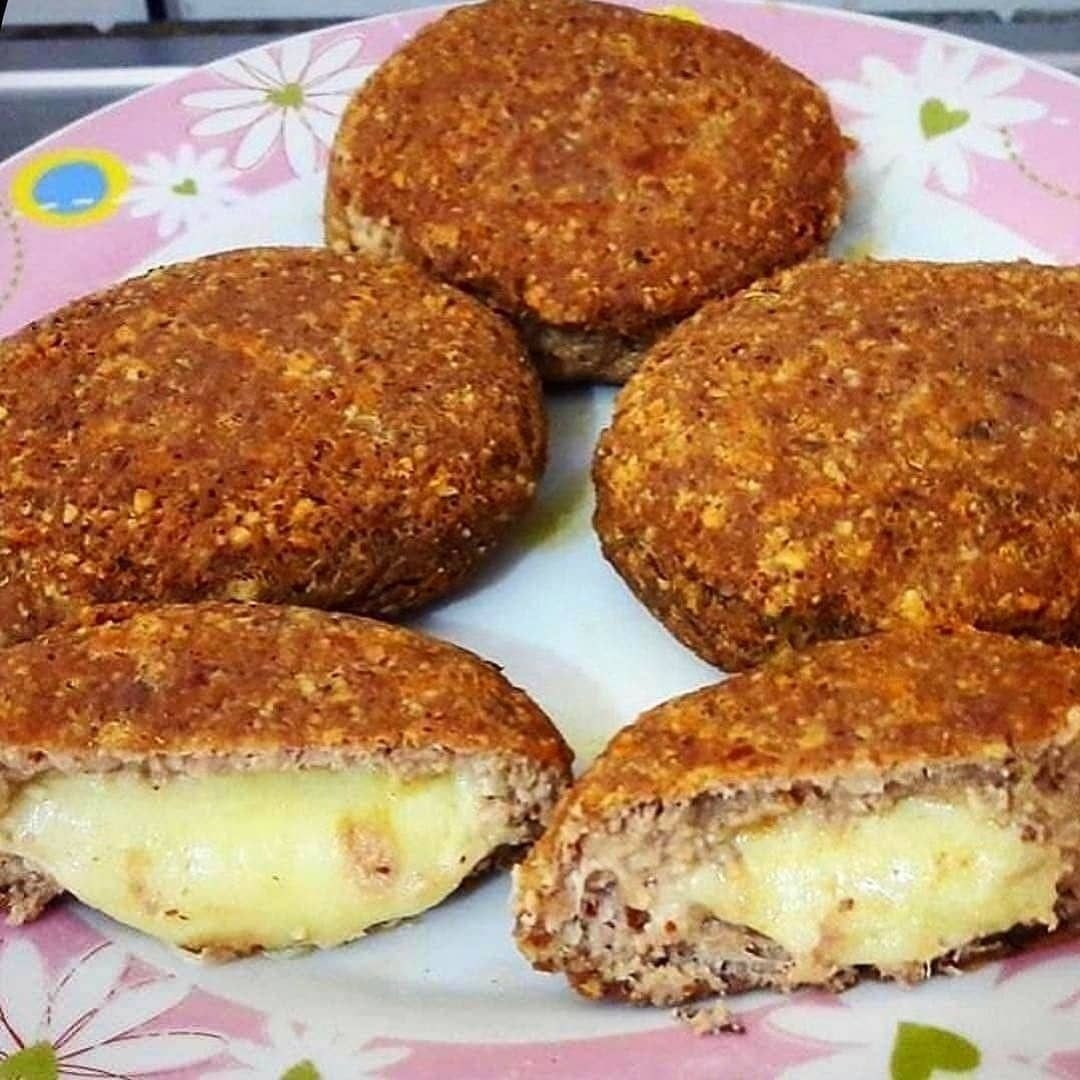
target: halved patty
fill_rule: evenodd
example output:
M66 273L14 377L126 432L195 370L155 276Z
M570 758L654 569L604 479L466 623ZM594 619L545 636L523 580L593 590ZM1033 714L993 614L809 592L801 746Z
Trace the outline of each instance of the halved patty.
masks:
M1080 634L1080 579L1074 569L1080 546L1080 269L1017 264L817 263L804 264L705 309L661 343L619 397L613 424L601 439L594 467L598 498L596 524L606 555L645 604L685 643L706 659L728 669L746 668L785 645L858 635L897 624L960 624L1072 643Z
M491 665L446 642L370 620L298 608L208 602L192 605L120 605L95 611L85 627L61 628L0 651L0 905L16 923L35 917L52 896L66 890L110 915L184 948L223 956L301 944L329 946L358 936L372 925L414 914L441 900L473 872L535 838L569 775L571 753L546 716Z
M729 32L587 0L493 0L451 11L404 46L357 93L343 119L334 148L327 190L327 236L335 247L400 251L488 301L521 325L545 377L623 382L652 338L711 296L725 295L818 249L836 227L842 205L845 145L821 89L756 46Z
M411 265L308 249L240 250L162 269L80 300L0 344L0 644L23 639L95 602L228 598L346 607L386 615L425 602L457 586L529 503L545 459L545 429L539 385L512 329L479 303L428 278Z
M669 1005L707 994L811 984L840 989L869 974L912 982L989 952L1007 950L1060 926L1080 928L1080 652L973 631L904 631L852 641L826 643L657 706L623 730L559 804L547 831L515 874L514 902L518 945L537 968L563 973L582 994Z

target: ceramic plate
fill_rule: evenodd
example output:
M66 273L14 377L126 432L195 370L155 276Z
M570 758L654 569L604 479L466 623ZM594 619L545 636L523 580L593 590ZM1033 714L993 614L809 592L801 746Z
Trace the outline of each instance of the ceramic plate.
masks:
M748 1033L704 1040L687 1033L664 1011L584 1003L558 978L533 973L511 946L506 877L473 886L421 918L332 952L201 967L71 902L60 903L34 926L0 930L0 1078L117 1077L457 1078L644 1077L828 1077L924 1080L935 1075L1080 1077L1080 946L1059 945L912 990L872 984L843 995L748 996L735 1002ZM438 12L430 10L335 27L225 60L95 114L0 166L0 332L9 332L68 299L150 266L238 245L321 242L320 212L328 145L349 95L380 61ZM1024 258L1052 262L1080 261L1080 81L957 38L843 12L720 0L665 11L742 32L825 85L860 150L851 163L853 205L833 250L845 257ZM611 407L611 390L582 389L550 395L553 458L538 507L511 544L466 593L426 613L417 625L493 658L553 716L585 763L613 731L646 707L716 678L641 609L603 561L591 532L587 462Z

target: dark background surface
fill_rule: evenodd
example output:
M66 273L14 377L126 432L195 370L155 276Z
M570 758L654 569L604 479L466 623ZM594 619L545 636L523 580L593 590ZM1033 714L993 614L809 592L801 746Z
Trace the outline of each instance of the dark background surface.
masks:
M0 29L0 160L87 113L166 77L175 69L192 67L288 35L330 24L334 20L270 20L173 23L164 18L165 0L146 0L150 23L120 24L105 33L84 26L6 27ZM1080 11L1041 13L1037 10L1022 10L1006 21L993 12L938 12L895 16L905 21L933 26L983 42L1008 48L1080 75ZM393 0L387 0L387 10L393 10Z

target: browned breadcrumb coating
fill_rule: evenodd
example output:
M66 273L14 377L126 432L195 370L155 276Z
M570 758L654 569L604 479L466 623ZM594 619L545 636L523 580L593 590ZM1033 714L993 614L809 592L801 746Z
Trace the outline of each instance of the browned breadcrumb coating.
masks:
M818 249L836 228L844 199L843 172L846 147L821 89L737 34L589 0L490 0L448 12L391 57L356 94L343 119L332 154L326 201L327 236L332 244L399 250L531 327L541 369L555 377L626 377L616 364L620 337L627 350L712 296L727 294ZM606 334L590 362L536 336L536 325Z
M732 1013L722 1001L705 1003L694 1003L680 1006L673 1010L673 1017L683 1023L696 1036L708 1036L722 1034L745 1034L746 1028Z
M460 648L413 631L363 618L295 607L209 602L158 606L123 605L96 613L97 621L78 627L60 627L0 652L0 769L21 778L51 769L89 771L133 764L149 770L186 771L218 761L228 770L327 766L345 767L372 756L418 751L439 755L497 754L521 759L566 779L572 754L547 717L493 665Z
M163 269L80 300L0 344L0 644L24 639L94 603L225 598L348 607L369 614L391 614L435 598L456 586L530 502L546 453L540 386L512 329L480 304L403 263L313 249L266 248L230 252Z
M786 643L799 646L818 639L854 636L893 625L962 624L1068 643L1080 640L1080 577L1075 570L1080 532L1080 269L1019 264L839 263L815 260L705 308L659 344L619 397L613 424L601 439L594 467L598 504L596 524L606 555L635 592L678 638L707 660L730 670L752 666Z
M559 793L569 782L572 753L544 713L493 666L466 651L422 634L358 617L291 607L210 602L193 605L121 605L91 610L83 626L54 628L35 639L0 651L0 812L22 783L43 774L132 770L151 777L268 770L373 768L404 776L435 775L451 769L470 776L485 794L484 814L500 824L498 845L472 872L502 863L537 837ZM0 909L13 924L35 919L62 888L50 875L18 857L0 852ZM221 958L250 952L252 947L234 944L215 949Z
M563 971L579 991L592 998L607 995L662 1005L752 987L792 988L791 959L778 944L749 929L707 918L693 926L660 926L642 903L658 877L677 878L693 866L713 862L726 834L807 806L833 816L868 814L912 795L952 798L978 793L997 820L1062 850L1065 866L1057 887L1060 925L1080 925L1080 652L974 630L903 630L786 653L761 668L662 704L622 731L558 805L545 834L515 874L516 935L522 951L540 969ZM937 960L932 969L948 969L989 951L1013 948L1022 938L1008 935L975 941ZM834 971L826 984L839 989L872 972L863 968ZM931 966L916 965L877 973L910 981L929 976Z

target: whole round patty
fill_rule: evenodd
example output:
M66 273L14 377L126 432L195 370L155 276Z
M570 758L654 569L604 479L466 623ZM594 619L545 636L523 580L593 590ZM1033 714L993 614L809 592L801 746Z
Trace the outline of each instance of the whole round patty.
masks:
M843 200L844 143L823 93L804 77L733 33L587 0L492 0L449 12L390 58L356 95L344 116L335 144L327 190L327 235L334 246L399 250L517 319L545 376L625 380L649 340L711 296L725 295L818 249L836 228Z
M410 266L314 249L241 250L167 268L80 300L0 344L0 644L27 638L95 603L129 600L241 599L346 607L370 614L390 614L429 600L456 586L529 503L544 462L545 433L539 385L512 330L482 305Z
M682 641L708 660L731 670L751 666L784 644L858 635L895 624L963 624L1069 643L1080 637L1080 321L1080 269L1018 265L818 262L796 267L735 297L709 305L658 345L619 398L614 422L600 442L594 467L598 496L596 524L606 555L640 598Z

